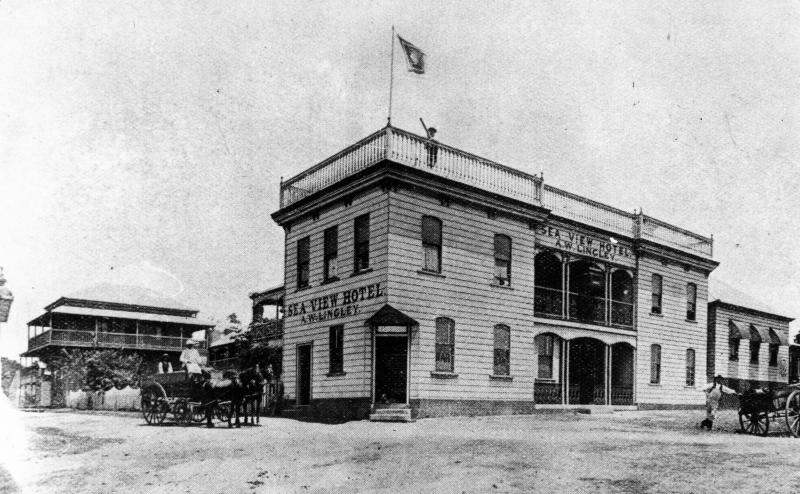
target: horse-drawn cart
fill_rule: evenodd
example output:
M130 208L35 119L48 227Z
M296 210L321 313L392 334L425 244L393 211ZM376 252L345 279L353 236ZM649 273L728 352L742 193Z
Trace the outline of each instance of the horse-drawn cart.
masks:
M764 436L768 434L771 421L784 419L789 432L795 437L800 437L800 387L794 385L778 390L748 390L740 396L740 404L738 412L741 430L748 433Z
M184 372L172 372L153 376L153 380L141 389L141 402L142 412L146 421L150 425L162 425L168 415L178 424L183 425L198 423L215 418L220 421L228 421L229 425L234 412L234 407L230 399L226 400L214 399L203 381Z

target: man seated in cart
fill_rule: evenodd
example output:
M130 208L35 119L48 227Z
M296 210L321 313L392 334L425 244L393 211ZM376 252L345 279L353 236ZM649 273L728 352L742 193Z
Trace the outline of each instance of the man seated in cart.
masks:
M203 362L198 350L195 348L196 342L190 338L185 344L186 348L182 352L179 359L187 373L191 377L200 376L202 373L202 366Z
M714 378L713 382L704 387L704 391L706 394L706 410L707 414L706 419L701 422L701 428L705 427L709 430L711 430L716 419L720 401L723 394L737 394L737 392L723 384L723 376L718 375Z
M161 359L157 365L157 374L164 374L173 372L173 368L171 363L169 359L169 354L164 353Z

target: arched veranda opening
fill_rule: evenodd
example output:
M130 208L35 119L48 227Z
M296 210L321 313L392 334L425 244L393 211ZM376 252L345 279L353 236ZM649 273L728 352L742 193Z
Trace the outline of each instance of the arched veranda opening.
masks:
M634 404L634 372L635 350L631 344L623 342L609 344L592 337L581 337L570 339L565 339L554 333L544 333L536 336L535 341L537 353L538 369L534 387L534 400L539 405L607 405L628 406Z

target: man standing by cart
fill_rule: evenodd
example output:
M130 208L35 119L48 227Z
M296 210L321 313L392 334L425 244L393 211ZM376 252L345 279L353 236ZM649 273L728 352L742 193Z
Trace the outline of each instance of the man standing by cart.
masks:
M716 419L720 401L723 394L737 394L735 390L729 388L722 383L724 379L722 375L717 375L714 379L712 383L708 384L704 389L706 396L706 409L707 415L705 420L701 422L701 428L705 426L708 430L712 430L713 424Z

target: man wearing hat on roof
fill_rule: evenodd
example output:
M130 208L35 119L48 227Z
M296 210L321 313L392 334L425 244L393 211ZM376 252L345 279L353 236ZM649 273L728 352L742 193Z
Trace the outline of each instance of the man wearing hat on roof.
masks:
M185 344L186 348L182 352L179 359L188 374L201 374L202 372L201 368L202 362L201 357L198 351L195 347L196 343L193 339L188 339Z
M161 361L157 365L157 374L173 373L173 369L170 361L169 360L169 356L166 352L162 356Z

